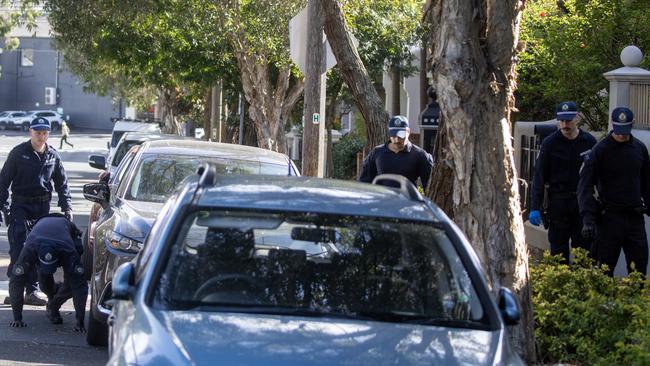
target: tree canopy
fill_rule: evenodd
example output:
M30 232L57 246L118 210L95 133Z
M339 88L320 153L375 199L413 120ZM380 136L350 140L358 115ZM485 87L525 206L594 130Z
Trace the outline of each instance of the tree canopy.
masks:
M518 66L519 84L517 105L520 120L544 120L552 118L555 105L564 100L576 100L585 115L586 121L592 129L605 129L607 125L608 100L604 92L608 87L608 82L601 74L623 66L619 57L624 46L634 44L646 52L650 52L650 34L647 30L650 20L650 8L647 0L533 0L528 2L523 18L521 40L525 45L525 50L519 56L520 61ZM645 67L650 66L650 61L646 58Z

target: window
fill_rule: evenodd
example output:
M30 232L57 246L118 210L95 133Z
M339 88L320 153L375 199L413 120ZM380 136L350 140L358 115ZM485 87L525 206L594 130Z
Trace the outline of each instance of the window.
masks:
M30 67L34 66L34 58L33 60L34 54L34 50L32 49L22 49L21 52L21 66L24 67Z

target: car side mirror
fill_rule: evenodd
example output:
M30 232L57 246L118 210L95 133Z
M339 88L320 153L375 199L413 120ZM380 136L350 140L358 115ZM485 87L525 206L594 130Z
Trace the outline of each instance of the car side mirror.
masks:
M105 208L108 204L110 197L110 191L107 183L103 182L99 182L97 183L88 183L83 186L83 192L84 198L92 202L98 203Z
M89 155L88 162L90 166L97 169L104 170L106 169L106 157L102 155Z
M507 288L500 288L498 299L498 305L503 319L506 325L514 325L518 324L520 319L521 313L518 301L514 294Z
M133 296L135 281L135 267L132 262L128 262L120 265L115 272L112 283L112 299L121 300L129 300Z

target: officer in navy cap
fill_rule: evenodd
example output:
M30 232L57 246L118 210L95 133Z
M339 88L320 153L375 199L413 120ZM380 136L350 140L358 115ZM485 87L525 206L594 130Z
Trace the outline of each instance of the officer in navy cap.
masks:
M399 115L390 118L388 126L389 140L387 143L375 147L364 160L358 181L371 183L376 176L382 174L398 174L407 178L416 186L419 177L423 187L426 189L428 181L433 165L433 159L431 155L419 147L412 144L408 139L410 132L409 123L406 117Z
M613 110L611 117L613 130L592 149L581 171L578 191L580 210L583 220L583 236L595 236L594 255L599 262L608 265L610 276L623 249L629 273L634 270L646 273L648 261L648 247L643 216L650 199L650 159L646 146L631 134L634 118L633 112L627 107L618 107Z
M579 171L584 157L596 143L596 139L590 134L580 129L577 125L581 119L575 102L568 101L558 104L556 111L556 117L559 129L543 140L535 166L531 192L531 202L529 218L530 223L537 226L542 222L542 210L546 216L545 221L548 225L548 238L552 255L561 254L568 263L570 256L570 247L580 247L590 250L590 242L584 239L581 234L582 223L580 218L576 193L579 176ZM545 189L547 194L546 207L542 207L544 200Z
M47 143L50 131L50 122L46 119L38 117L31 121L29 132L30 140L19 144L11 150L0 172L0 209L11 214L5 216L4 224L8 226L8 232L10 262L7 272L8 277L12 276L12 268L22 249L26 236L26 226L28 221L32 221L48 213L53 191L58 193L58 206L71 220L72 214L71 198L66 174L59 155L55 149ZM26 273L28 278L25 299L25 304L44 306L46 302L38 297L35 292L37 288L36 272ZM11 186L11 207L6 208Z
M84 276L84 268L81 259L83 249L80 238L81 234L80 230L62 214L52 214L41 218L35 223L26 240L18 259L12 268L13 272L9 282L9 290L14 321L9 324L13 327L26 327L22 317L23 303L22 296L26 282L26 273L36 269L41 290L47 295L48 299L46 309L49 320L54 324L62 324L62 318L58 309L72 296L77 321L74 328L77 332L85 332L84 320L85 316L85 307L88 291L88 285ZM62 267L64 276L63 284L55 283L54 274L58 267Z

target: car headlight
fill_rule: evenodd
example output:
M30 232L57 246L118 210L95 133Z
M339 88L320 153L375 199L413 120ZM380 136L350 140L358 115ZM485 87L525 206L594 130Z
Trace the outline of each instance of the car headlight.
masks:
M142 242L129 238L119 234L120 233L113 232L112 236L109 240L108 244L111 248L131 253L137 253L142 247Z

